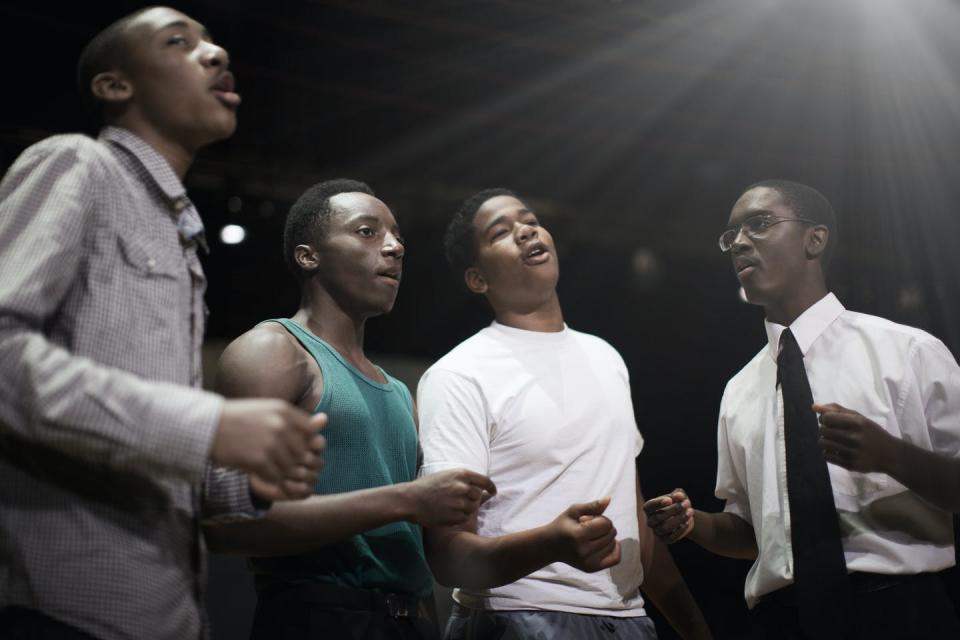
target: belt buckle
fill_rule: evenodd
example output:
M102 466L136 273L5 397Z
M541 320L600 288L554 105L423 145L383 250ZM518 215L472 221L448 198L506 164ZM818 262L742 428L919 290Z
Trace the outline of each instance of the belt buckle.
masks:
M394 618L408 618L411 616L409 608L405 598L400 597L394 594L386 594L386 604L390 616Z

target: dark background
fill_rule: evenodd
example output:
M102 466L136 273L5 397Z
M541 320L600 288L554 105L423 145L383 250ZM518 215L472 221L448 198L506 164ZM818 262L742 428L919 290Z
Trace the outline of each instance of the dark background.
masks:
M186 182L207 223L213 251L204 261L209 277L210 339L217 344L235 337L263 318L291 314L297 306L296 286L284 271L279 248L284 213L304 188L325 178L350 177L367 181L392 208L408 241L402 290L394 313L367 325L368 351L426 365L490 320L484 306L462 294L441 257L442 228L460 200L482 187L509 186L529 201L558 240L562 271L560 292L569 325L602 336L620 350L630 369L638 421L646 439L640 474L647 496L684 486L697 506L714 510L716 412L725 382L765 343L761 311L739 302L737 281L715 241L743 187L763 178L791 178L817 187L833 202L840 219L840 243L830 280L846 307L924 328L960 351L960 225L955 207L960 191L960 9L956 2L875 0L659 0L485 0L252 2L181 2L174 6L206 24L231 56L243 102L237 135L202 152ZM4 96L0 133L0 167L5 169L25 146L50 134L84 128L74 81L74 63L83 44L108 22L142 6L130 2L59 3L23 1L1 5ZM742 590L746 564L713 557L687 542L672 547L678 563L719 637L740 637L747 625ZM213 600L217 635L230 638L231 618L250 615L232 601L237 583L215 564ZM227 222L245 226L248 240L230 247L215 240ZM659 624L662 639L673 637L666 624Z

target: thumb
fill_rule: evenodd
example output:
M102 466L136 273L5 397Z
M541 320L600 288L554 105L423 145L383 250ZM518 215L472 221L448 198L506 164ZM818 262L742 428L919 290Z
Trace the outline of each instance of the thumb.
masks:
M607 496L597 500L587 503L583 503L571 505L567 510L567 515L579 521L582 516L597 516L602 514L610 503L611 497Z
M311 416L308 422L308 425L311 430L318 430L322 429L327 425L328 419L327 414L321 412Z
M842 406L836 403L813 403L812 408L817 414L830 413L854 413L853 411Z

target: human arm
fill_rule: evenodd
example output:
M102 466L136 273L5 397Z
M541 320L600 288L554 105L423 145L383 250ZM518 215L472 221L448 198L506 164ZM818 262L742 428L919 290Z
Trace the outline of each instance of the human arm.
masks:
M657 536L651 535L647 528L647 517L639 477L636 484L638 529L641 537L641 553L644 569L644 579L641 589L653 602L674 628L684 638L713 638L701 611L690 592L663 541Z
M821 445L828 461L853 471L885 473L923 498L948 511L960 512L960 384L960 368L953 356L942 342L926 333L914 337L910 344L897 393L891 404L893 433L856 411L834 402L814 404L813 409L821 414Z
M643 506L647 520L647 524L664 544L671 544L686 537L713 553L732 558L754 560L758 554L754 529L746 520L731 512L710 513L694 509L689 498L684 490L679 488L668 494L662 495L646 501Z
M169 383L148 381L122 369L73 353L51 335L78 337L85 328L71 323L86 309L66 308L70 294L90 285L85 268L96 239L114 232L101 210L102 188L107 178L96 142L79 136L51 138L23 152L0 184L0 334L0 433L56 450L84 462L124 471L196 481L202 476L222 409L222 399L213 394Z
M554 562L563 562L583 571L594 572L616 565L620 560L620 546L616 539L617 532L611 521L602 515L609 503L609 497L588 503L572 505L553 520L539 527L495 537L477 535L476 513L462 525L430 528L423 531L428 562L438 582L444 585L476 589L486 589L508 584Z
M461 469L439 473L409 482L337 494L313 496L303 501L274 504L265 518L206 527L207 542L214 551L252 556L288 555L308 552L357 534L397 521L410 521L425 527L455 525L465 521L476 512L484 496L494 494L497 490L485 476Z
M835 403L813 405L813 410L820 414L821 429L820 444L827 461L852 471L885 473L930 502L947 511L960 512L960 459L925 449L890 434L878 424L859 413Z
M81 136L60 136L30 147L15 164L0 185L0 362L0 435L54 449L84 463L155 477L175 477L198 484L211 458L226 465L262 471L267 476L277 473L277 452L282 463L306 449L305 436L288 441L286 429L276 430L258 420L237 420L220 396L182 385L145 379L129 370L152 354L138 352L126 357L115 345L131 343L148 324L99 336L105 326L123 326L115 318L133 310L118 299L98 295L102 278L136 292L153 291L159 279L177 278L175 265L166 274L153 274L154 261L129 250L140 242L117 217L137 215L135 211L119 210L115 202L117 177L111 155L102 144ZM225 451L218 436L222 431L235 431L262 446ZM171 319L164 299L140 310L160 324ZM258 417L275 418L277 412L260 409Z
M348 537L396 521L407 520L426 526L461 522L478 507L485 491L489 496L497 492L492 483L482 475L467 470L452 470L443 474L404 483L333 495L315 495L298 504L275 504L265 518L257 521L229 523L207 528L207 536L212 548L224 552L256 556L307 552ZM306 406L316 406L323 393L322 373L314 360L279 323L266 323L248 332L229 345L221 359L216 382L217 389L229 396L252 396L280 398Z

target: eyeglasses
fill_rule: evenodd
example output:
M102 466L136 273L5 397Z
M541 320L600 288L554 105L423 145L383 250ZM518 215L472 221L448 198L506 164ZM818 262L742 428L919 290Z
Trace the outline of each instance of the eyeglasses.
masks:
M718 243L722 252L728 252L732 247L741 230L751 239L763 239L771 227L783 222L793 221L808 224L818 224L813 220L799 217L787 218L774 216L767 214L759 214L746 219L740 224L727 229L720 236Z

